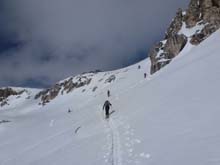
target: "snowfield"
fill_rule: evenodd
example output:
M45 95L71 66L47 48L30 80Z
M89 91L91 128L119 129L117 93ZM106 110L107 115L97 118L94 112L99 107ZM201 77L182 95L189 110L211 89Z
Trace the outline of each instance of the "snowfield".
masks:
M40 90L32 89L28 89L29 93L24 93L20 98L12 97L9 98L9 105L0 108L0 121L6 120L10 122L0 122L0 165L114 165L220 165L220 131L219 127L220 123L220 46L220 31L216 32L197 47L187 46L177 58L164 68L152 76L149 75L150 63L149 58L143 61L129 67L114 71L97 73L93 78L90 84L67 94L60 95L44 106L38 105L39 101L34 99L34 95ZM111 100L113 111L109 120L105 120L102 107L106 99ZM104 77L113 74L116 76L116 80L108 84L99 81ZM111 90L111 97L107 98L107 90ZM147 73L147 78L144 80L144 73ZM92 89L97 85L97 89L93 92ZM139 64L142 69L137 69ZM68 113L69 107L72 112ZM28 95L30 98L26 99Z

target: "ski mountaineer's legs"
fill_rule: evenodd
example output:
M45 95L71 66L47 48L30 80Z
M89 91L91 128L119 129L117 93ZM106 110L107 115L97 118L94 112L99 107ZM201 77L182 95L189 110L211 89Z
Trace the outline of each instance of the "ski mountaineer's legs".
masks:
M108 105L105 109L105 114L107 120L109 117L109 108Z

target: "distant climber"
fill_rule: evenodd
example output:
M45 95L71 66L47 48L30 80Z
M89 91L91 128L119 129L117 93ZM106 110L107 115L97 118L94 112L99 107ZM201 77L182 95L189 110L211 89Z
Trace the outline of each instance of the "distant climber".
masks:
M107 91L107 96L110 97L110 90Z
M138 69L141 69L141 67L142 66L138 65Z
M107 100L106 100L103 106L103 110L105 110L105 118L108 119L110 114L109 111L110 110L110 106L112 106L112 104Z
M68 113L71 113L72 112L69 108L68 111Z
M147 73L144 73L144 78L148 77L147 76Z

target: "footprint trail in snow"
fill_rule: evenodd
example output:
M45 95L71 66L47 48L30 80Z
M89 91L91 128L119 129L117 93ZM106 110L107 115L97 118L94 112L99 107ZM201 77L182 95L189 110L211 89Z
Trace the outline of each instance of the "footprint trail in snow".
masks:
M139 138L136 137L134 130L128 123L126 125L126 122L121 119L117 119L111 118L107 121L105 121L105 127L107 135L107 146L105 146L105 150L106 154L104 156L105 162L110 165L120 165L124 164L129 165L136 165L141 164L146 160L150 160L151 158L151 154L140 149L142 142ZM118 126L120 126L120 130ZM107 148L107 153L106 151ZM123 159L124 156L124 161Z
M106 122L105 127L107 131L107 152L104 156L105 160L105 162L111 165L122 165L122 159L121 144L120 139L119 132L117 128L117 122L113 119L111 118L105 121Z

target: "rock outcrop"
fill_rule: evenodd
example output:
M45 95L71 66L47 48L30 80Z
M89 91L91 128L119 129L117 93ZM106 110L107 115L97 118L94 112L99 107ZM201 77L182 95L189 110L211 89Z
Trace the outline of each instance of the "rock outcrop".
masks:
M17 95L21 95L24 91L25 90L17 91L11 88L7 87L8 88L1 88L0 91L0 106L3 106L8 104L8 97L10 96Z
M73 78L73 77L67 79L63 81L56 84L50 88L42 91L38 93L35 97L35 99L39 99L40 97L41 102L38 104L44 105L57 97L59 93L62 95L65 93L68 93L76 89L84 86L90 84L90 83L92 79L91 77L96 73L92 73L88 74L84 74Z
M0 120L0 124L11 122L8 120Z
M170 63L172 59L178 55L188 42L193 45L197 45L200 43L213 33L220 28L220 0L191 0L187 10L182 11L182 9L178 9L176 16L168 28L165 37L164 41L162 41L154 45L149 52L148 56L150 57L151 61L151 74L155 73L163 67ZM184 30L187 31L187 29L193 31L193 33L189 35L184 33Z
M183 19L184 17L182 9L178 9L176 16L173 20L167 31L165 35L165 40L158 43L151 49L148 55L150 57L151 61L151 74L152 74L159 70L163 67L170 63L171 59L178 55L181 50L183 49L187 42L187 37L183 34L178 34L178 33L181 29L183 25Z
M204 28L198 33L194 34L191 38L190 43L194 45L198 45L200 43L218 29L220 28L220 0L192 0L190 4L188 11L187 9L187 14L185 20L187 27L192 27L198 24L199 22L200 26L202 23L204 26ZM190 18L194 17L197 19L192 19Z
M110 83L114 81L115 81L116 77L115 75L112 75L106 79L105 82L106 83Z
M178 9L177 14L176 12L176 16L171 23L168 29L167 30L166 34L165 39L167 39L171 36L173 36L177 34L181 28L183 24L183 13L182 9Z
M173 34L173 35L168 37L164 42L160 42L157 44L150 50L149 55L149 56L151 60L151 74L155 73L157 71L166 65L169 64L172 59L173 58L178 55L181 50L183 49L187 42L187 38L185 35L181 34L182 35L177 34Z
M4 89L0 89L0 100L4 99L12 95L18 95L18 92L15 91L11 88L2 88Z
M34 98L40 100L39 105L43 105L43 106L55 99L58 96L68 94L78 89L79 89L78 92L85 93L87 90L87 92L91 91L92 92L96 92L99 88L98 89L98 84L106 84L113 83L116 79L116 75L112 74L111 72L107 72L103 74L99 74L103 77L99 77L97 80L93 80L98 82L99 83L94 86L94 84L90 82L97 77L95 75L99 73L101 71L99 70L94 70L96 71L86 72L74 77L70 77L57 83L51 87L47 89L41 91L36 94Z

